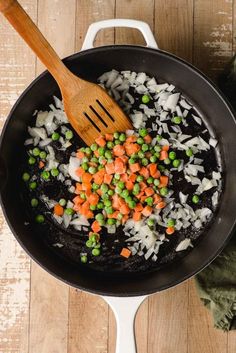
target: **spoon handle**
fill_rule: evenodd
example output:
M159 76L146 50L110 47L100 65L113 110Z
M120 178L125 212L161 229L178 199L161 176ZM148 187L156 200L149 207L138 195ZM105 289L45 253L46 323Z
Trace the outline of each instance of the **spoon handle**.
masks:
M68 81L75 76L68 70L54 50L42 34L38 28L20 5L17 0L0 0L0 10L7 19L15 29L30 47L46 67L58 83L60 87L66 87Z

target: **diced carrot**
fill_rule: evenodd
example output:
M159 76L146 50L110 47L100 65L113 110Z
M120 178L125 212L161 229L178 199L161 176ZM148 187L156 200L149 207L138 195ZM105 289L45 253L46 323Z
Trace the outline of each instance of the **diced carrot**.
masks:
M112 213L113 214L108 214L107 216L108 218L112 218L117 219L118 216L120 212L118 210Z
M129 158L127 156L123 155L119 157L124 163L125 164L126 164Z
M78 168L78 170L77 168L75 172L77 176L82 177L82 176L85 172L85 170L81 167Z
M91 190L92 186L91 187L91 183L83 183L82 186L82 190L86 191Z
M134 212L133 215L133 220L136 221L140 221L142 215L141 212Z
M144 195L140 197L140 199L141 203L144 203L147 197L148 196Z
M115 172L115 166L113 162L109 163L108 162L105 166L106 173L109 174L114 174Z
M173 234L175 231L175 229L172 225L171 227L167 227L166 229L166 233L169 235Z
M149 163L148 169L149 167L150 174L153 178L155 174L156 174L157 170L157 164L153 163L151 163L150 165Z
M124 174L126 171L126 167L124 163L121 158L116 158L115 163L115 173L120 174Z
M85 216L88 220L90 218L94 218L94 213L90 210L86 212Z
M106 140L102 137L104 136L99 136L99 137L95 139L95 141L100 147L104 147L106 144Z
M82 176L82 183L90 183L93 178L93 177L94 176L89 173L85 172Z
M126 144L125 147L126 154L129 156L131 156L131 155L136 153L139 152L141 147L140 146L140 145L133 143L129 144Z
M168 158L168 154L167 151L163 150L160 152L160 158L159 158L161 161L167 159Z
M54 214L58 216L62 216L64 212L64 211L63 207L59 204L56 204L54 207Z
M99 200L99 196L97 194L93 193L88 197L88 200L90 204L91 205L96 206Z
M159 202L158 202L156 206L157 209L161 209L165 207L166 205L167 204L163 201Z
M105 137L106 141L113 141L113 135L111 134L105 134Z
M101 185L103 182L103 176L99 175L94 175L94 182L99 185Z
M118 157L124 155L125 153L125 148L121 145L117 145L115 146L114 146L113 150L113 154Z
M126 174L122 174L120 177L120 180L123 182L125 182L129 180L129 176L125 173Z
M144 195L144 191L142 191L137 195L136 196L137 199L142 199L140 198Z
M137 176L135 173L133 173L129 175L129 180L133 182L133 184L136 180Z
M85 215L85 212L86 214L89 210L89 202L86 200L81 206L80 213L81 211L81 214Z
M143 209L143 207L141 203L139 203L135 206L134 211L137 212L141 212Z
M127 204L123 204L120 208L120 212L124 215L129 214L130 210Z
M99 189L96 191L99 196L102 196L103 193L101 189Z
M157 169L157 170L152 176L153 178L158 179L161 175L160 171Z
M93 232L97 233L101 230L101 226L100 226L98 221L96 220L92 223L91 228L93 231Z
M160 182L162 186L162 187L166 187L168 184L169 179L168 176L162 175L164 176L160 176Z
M156 204L162 201L162 197L160 195L156 194L153 196L154 200L154 204Z
M149 175L149 170L145 167L144 166L140 169L139 174L141 175L146 179L148 179L150 174Z
M145 182L141 182L139 183L141 191L144 191L145 190L147 186Z
M73 198L74 205L75 203L76 205L79 204L85 203L83 202L86 200L82 199L79 195Z
M168 153L169 149L169 145L165 145L163 146L162 147L162 151L167 151Z
M152 139L150 135L146 135L144 138L145 143L150 144L152 141Z
M133 174L134 173L135 173L139 171L140 170L140 166L139 163L133 163L135 164L131 164L130 163L129 168Z
M39 161L39 169L42 169L45 165L46 164L42 161Z
M81 212L81 205L77 204L73 206L73 210L76 212L82 213Z
M154 190L150 187L147 187L144 192L145 192L145 193L147 197L153 195L154 194Z
M103 183L104 182L106 184L110 184L113 178L113 176L109 174L105 174L104 177Z
M132 190L133 190L134 185L132 181L128 180L125 185L127 190L131 191Z
M121 251L120 255L126 258L129 258L131 254L131 251L129 249L125 248L124 247Z
M85 193L86 197L88 198L92 193L91 188L90 188L86 190Z
M99 152L100 151L96 150L93 152L96 157L99 158L100 154L99 156Z
M145 207L142 211L142 214L146 217L148 217L152 212L152 207L148 205L146 206Z
M80 159L82 159L85 155L85 153L79 150L78 150L76 154L76 157Z
M129 217L128 213L127 215L123 215L122 220L121 219L122 224L125 224L129 218Z
M128 137L127 138L125 142L125 144L133 143L137 141L137 137L134 135L132 135Z
M80 193L83 189L82 188L82 184L80 183L76 183L76 188L75 192L76 194L80 194Z

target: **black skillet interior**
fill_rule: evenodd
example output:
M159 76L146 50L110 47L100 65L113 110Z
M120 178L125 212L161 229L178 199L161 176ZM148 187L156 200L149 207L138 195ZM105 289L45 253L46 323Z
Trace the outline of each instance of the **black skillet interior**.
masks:
M10 113L2 134L0 150L0 176L1 200L4 212L11 229L19 242L32 258L51 274L73 286L99 294L123 296L142 295L156 292L175 285L192 276L212 261L225 245L231 234L235 223L235 215L236 185L235 181L236 127L234 117L228 105L211 82L192 66L170 54L156 50L133 46L110 46L93 49L70 56L64 61L74 73L88 80L95 81L104 72L112 69L123 70L144 71L150 75L174 84L183 94L189 98L206 118L209 129L213 130L219 142L223 161L225 184L220 206L214 222L203 238L192 251L176 263L164 267L159 271L148 273L119 278L92 271L70 263L53 253L44 243L38 229L32 225L26 226L24 223L27 218L27 209L19 194L20 163L22 163L23 151L21 147L26 137L27 126L30 122L33 112L37 109L46 109L53 95L59 95L59 91L55 82L48 73L44 73L33 82L20 97Z

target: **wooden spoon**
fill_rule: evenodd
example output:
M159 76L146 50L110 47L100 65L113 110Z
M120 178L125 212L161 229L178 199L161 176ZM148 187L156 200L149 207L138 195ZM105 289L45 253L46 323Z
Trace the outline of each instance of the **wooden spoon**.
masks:
M60 88L64 104L65 111L72 126L79 135L88 145L94 142L95 138L104 133L112 133L116 131L124 131L132 128L131 123L120 107L117 104L106 92L103 88L96 84L88 82L75 76L64 64L34 23L16 0L0 0L0 10L16 30L31 48L47 68L57 82Z

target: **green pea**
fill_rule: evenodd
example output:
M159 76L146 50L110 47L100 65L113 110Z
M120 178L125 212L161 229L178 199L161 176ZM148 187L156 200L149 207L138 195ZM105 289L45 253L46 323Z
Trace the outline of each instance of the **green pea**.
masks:
M66 205L67 201L66 200L62 198L62 199L59 200L59 204L63 207ZM82 199L81 195L80 196Z
M174 219L170 218L172 219L168 219L167 224L168 227L172 227L175 226L175 222L176 223Z
M35 164L36 160L34 157L30 156L28 160L28 164L32 165Z
M138 153L138 157L142 159L143 158L145 157L145 153L144 155L143 151L139 151Z
M47 155L45 151L41 151L39 155L40 158L42 159L46 159Z
M164 161L164 164L169 165L171 162L172 161L168 158L167 157Z
M122 198L127 198L129 195L129 191L126 189L122 191L120 195Z
M136 182L142 182L144 179L144 177L140 175L138 175L136 180L138 181Z
M114 194L114 192L111 188L109 191L108 189L108 194L109 196L113 196Z
M118 185L119 188L124 189L125 185L125 183L121 181L119 181L117 185Z
M102 213L98 213L95 217L95 219L99 221L104 219L104 215Z
M99 184L93 183L92 186L93 191L94 190L98 190L100 188Z
M103 209L104 207L104 206L103 202L99 202L97 205L97 209Z
M164 166L160 164L159 166L158 164L158 170L159 168L160 172L164 172L165 171L165 167Z
M193 152L191 148L190 148L185 151L187 152L185 152L188 157L189 157L193 156Z
M115 191L115 193L120 194L122 193L122 189L118 186L116 186Z
M160 182L160 180L158 179L154 179L154 181L153 181L155 186L159 186Z
M108 193L103 193L101 196L101 197L104 203L105 200L109 200L109 196Z
M116 220L112 218L111 218L107 220L107 225L114 225L116 222Z
M123 133L121 133L119 137L119 139L122 143L123 142L126 140L126 135Z
M151 206L152 206L153 202L153 198L151 197L149 197L145 199L145 202Z
M149 103L150 99L150 97L149 96L145 94L145 95L142 96L142 103L146 104Z
M101 186L101 189L102 193L106 193L108 190L108 186L107 185L103 183Z
M138 183L136 183L135 185L134 183L133 192L134 192L138 194L140 190L140 187Z
M150 157L150 162L155 163L156 163L157 159L157 156L154 155Z
M172 152L169 152L169 159L171 160L175 160L176 158L176 153L174 151L170 151Z
M65 138L68 140L72 139L73 137L73 132L71 130L67 130L65 134Z
M95 256L99 256L101 252L100 249L94 248L92 251L92 255Z
M141 145L144 143L144 139L141 137L140 136L137 140L137 143Z
M121 214L120 212L117 216L117 218L120 222L122 220L123 216L122 212Z
M58 176L59 174L59 170L57 168L53 168L51 171L51 175L54 177Z
M73 216L72 215L74 214L74 210L71 208L66 208L65 210L65 214Z
M37 188L37 183L36 182L33 182L29 183L29 187L32 191L33 190Z
M147 129L143 128L139 129L139 135L142 137L144 137L149 134L148 133Z
M143 152L145 152L149 150L149 146L147 144L143 144L142 147L141 147Z
M162 136L161 135L157 135L157 140L159 143L162 139Z
M90 147L93 152L97 150L98 149L98 145L95 143L93 143Z
M172 163L175 168L178 168L180 166L181 162L180 160L176 159L172 162Z
M90 161L94 163L98 163L99 162L98 158L94 157L92 157Z
M150 227L153 227L155 223L154 219L149 218L147 221L147 225Z
M154 148L155 152L160 152L161 150L161 146L157 145L155 145Z
M198 195L193 195L192 200L193 203L195 204L199 203L200 200Z
M131 158L127 161L131 164L134 164L136 162L135 159Z
M80 258L81 262L85 264L86 262L87 264L88 259L86 255L82 255Z
M114 212L112 207L105 207L105 210L107 214L112 214Z
M160 190L161 197L162 196L167 196L167 195L169 191L167 187L162 187Z
M91 174L95 174L97 172L97 168L91 166L90 168L89 166L88 172Z
M86 241L86 247L91 248L93 247L93 243L90 239Z
M90 210L94 211L95 209L96 211L96 205L90 205Z
M136 206L136 202L134 201L130 201L128 204L128 206L132 209L134 209Z
M51 135L52 140L55 141L59 140L60 137L59 133L55 132Z
M40 214L35 217L35 221L38 223L43 223L45 219L43 215Z
M115 132L113 135L115 139L119 139L120 134L118 133L120 132Z
M41 174L41 178L45 180L48 180L50 178L50 174L49 171L44 170Z
M80 196L82 199L86 199L87 198L85 193L81 193Z
M114 143L112 141L108 141L107 143L107 147L108 149L112 149L114 147Z
M104 205L107 207L108 207L112 205L112 202L108 199L104 201Z
M88 155L91 155L92 153L91 148L90 147L86 147L85 149L85 153Z
M98 222L100 226L104 226L105 224L105 220L99 220Z
M103 165L99 165L98 168L98 170L104 169L104 166Z
M40 149L36 147L35 147L32 152L34 156L37 156L35 157L39 156L40 152Z
M143 166L147 166L148 164L149 163L147 158L143 158L141 161Z
M30 178L30 174L26 172L24 174L23 172L22 178L24 182L25 180L25 182L29 181Z
M160 157L160 153L159 152L155 152L155 156L157 157L158 160Z
M115 140L114 143L116 145L120 145L120 140Z
M111 152L107 150L105 153L105 157L108 159L111 159L112 157L112 153Z
M83 157L82 159L82 163L86 163L90 161L89 160L88 157Z
M37 207L38 205L38 200L36 198L32 198L34 199L31 199L31 206L33 207Z
M134 200L132 198L131 196L127 196L125 199L126 203L128 203Z
M180 124L182 122L182 118L178 116L174 116L176 117L173 117L171 121L176 124Z
M149 177L147 180L148 185L149 184L152 184L154 180L153 177Z
M103 147L99 147L98 150L98 152L100 156L104 156L105 152L105 148Z
M83 169L83 170L87 171L89 167L90 166L86 163L82 163L81 166Z
M120 180L120 175L119 174L115 174L114 177L116 180Z

